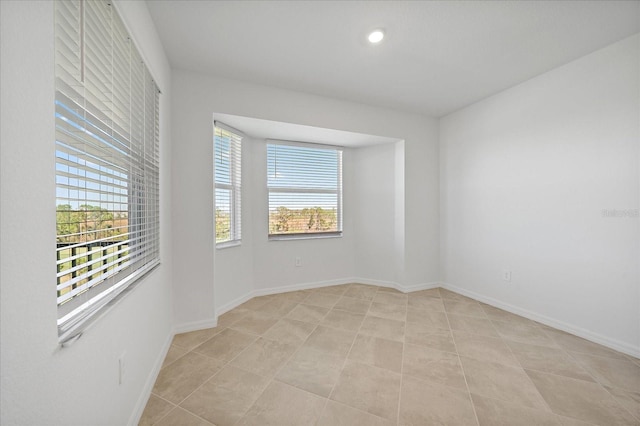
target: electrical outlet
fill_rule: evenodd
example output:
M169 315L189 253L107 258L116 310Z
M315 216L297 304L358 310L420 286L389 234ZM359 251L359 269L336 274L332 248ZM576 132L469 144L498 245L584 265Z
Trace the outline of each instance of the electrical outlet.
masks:
M507 269L504 269L503 272L503 280L507 282L510 282L511 280L511 271Z
M301 258L300 257L296 257L295 260L295 265L296 267L300 267L302 266L301 262Z
M121 385L123 384L125 376L125 370L126 372L125 365L125 353L122 353L120 357L118 359L118 384Z

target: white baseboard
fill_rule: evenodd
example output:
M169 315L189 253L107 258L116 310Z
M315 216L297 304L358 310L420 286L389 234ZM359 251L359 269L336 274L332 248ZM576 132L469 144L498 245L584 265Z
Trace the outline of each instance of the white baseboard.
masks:
M184 323L175 326L173 330L173 335L188 332L200 330L210 328L217 327L217 317L209 319L203 320Z
M251 299L255 297L254 290L248 293L221 306L216 309L216 321L219 316L229 311Z
M163 363L170 348L174 333L170 333L170 334L163 345L162 349L155 361L152 369L148 376L143 389L137 401L133 411L128 421L128 425L133 426L138 425L152 391L154 385L156 381Z
M295 291L345 284L355 282L348 279L338 279L315 282L310 282L298 284L283 286L260 289L256 289L221 306L216 309L217 317L231 310L245 302L255 297L284 293Z
M441 284L438 282L430 282L428 283L424 283L407 286L403 287L399 290L405 292L403 293L408 293L425 290L433 289L441 287Z
M253 296L252 297L276 294L309 289L325 287L336 285L340 285L344 284L353 283L352 278L347 278L345 279L337 279L313 282L309 282L291 285L267 288L265 289L257 289L252 292Z
M361 277L352 277L349 282L376 286L389 288L393 288L404 292L400 284L394 281L389 281L379 280Z
M433 282L404 286L395 282L371 279L362 277L350 277L347 278L304 283L260 289L256 289L217 308L215 318L211 319L180 324L174 328L174 334L200 330L217 326L217 317L231 310L254 297L322 287L352 283L359 283L397 289L405 294L417 291L441 287L490 305L580 337L623 353L640 358L640 348L624 342L601 335L571 324L504 302L448 283Z
M217 308L215 313L219 316L233 309L254 297L291 292L295 291L354 283L373 285L381 287L393 288L405 293L410 293L410 292L436 288L440 286L439 282L422 283L409 286L403 286L395 282L369 279L361 277L348 277L348 278L311 282L275 287L260 289L256 289ZM188 331L192 331L206 327L187 329L189 327L180 327L181 332Z
M551 318L526 309L485 296L448 283L441 283L441 287L454 292L474 299L487 304L524 317L577 336L612 349L635 357L640 359L640 347L634 346L628 343L619 341L568 323Z
M383 287L393 288L403 293L409 293L423 290L432 289L440 287L440 283L438 282L421 283L412 285L403 285L396 282L375 280L361 277L351 279L355 282L365 284L374 285L378 286Z

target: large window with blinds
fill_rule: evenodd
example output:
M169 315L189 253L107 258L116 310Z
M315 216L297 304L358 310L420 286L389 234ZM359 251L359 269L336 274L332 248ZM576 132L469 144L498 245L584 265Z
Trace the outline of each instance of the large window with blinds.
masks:
M215 219L216 247L221 248L238 244L241 240L241 149L242 133L217 121L214 126L214 173L215 195Z
M85 323L159 263L159 91L111 1L56 0L55 5L55 98L56 214L57 236L56 242L58 327L61 340L75 336Z
M269 140L267 144L267 177L269 212L269 239L297 238L330 236L340 236L342 232L342 148L331 146Z

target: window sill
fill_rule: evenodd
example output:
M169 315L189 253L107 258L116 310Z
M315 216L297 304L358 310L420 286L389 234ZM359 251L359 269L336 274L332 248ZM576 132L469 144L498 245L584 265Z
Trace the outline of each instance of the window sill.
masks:
M61 347L66 347L70 346L78 340L86 330L87 330L99 319L105 315L121 300L133 290L149 275L155 271L160 265L160 259L147 265L139 269L102 294L102 300L97 300L93 299L93 304L90 308L83 311L82 316L78 315L74 317L64 325L58 325L58 340ZM108 296L111 292L112 296Z
M268 238L269 241L275 241L298 240L323 239L338 238L342 238L342 232L338 232L334 233L329 233L307 234L291 234L273 235L269 235Z
M235 241L230 241L218 243L216 243L216 250L219 249L224 249L239 246L241 245L241 240L233 240Z

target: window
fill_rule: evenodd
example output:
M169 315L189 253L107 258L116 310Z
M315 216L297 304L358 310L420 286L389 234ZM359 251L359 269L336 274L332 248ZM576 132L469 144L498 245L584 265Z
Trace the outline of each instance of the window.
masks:
M242 136L239 132L216 121L214 129L214 169L215 191L215 221L216 243L217 248L239 243L241 239L241 144Z
M269 237L273 239L318 236L340 236L342 232L342 148L329 146L302 143L267 141L267 182L269 197Z
M56 168L57 282L58 328L61 341L77 335L86 322L135 282L159 263L159 92L111 2L74 0L55 2L55 112L56 118L55 141Z

